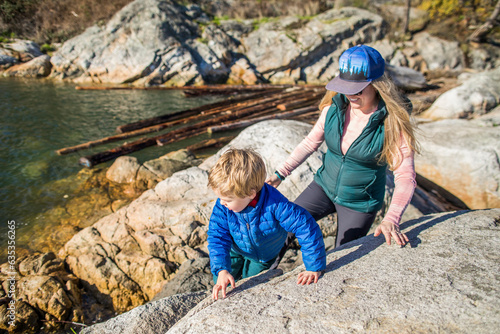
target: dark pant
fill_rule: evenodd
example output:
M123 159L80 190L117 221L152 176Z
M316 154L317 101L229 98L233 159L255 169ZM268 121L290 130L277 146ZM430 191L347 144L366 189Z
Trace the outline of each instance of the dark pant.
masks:
M319 220L332 213L337 213L337 220L336 247L361 237L366 236L376 217L376 212L366 213L359 212L340 205L333 203L320 186L313 180L309 185L299 196L294 203L306 209L312 215L315 220ZM293 241L295 237L293 233L289 233L284 246L281 251L272 268L275 269L283 257L288 247Z
M249 259L231 250L230 252L231 262L231 274L235 280L235 281L257 275L263 271L269 269L275 261L275 259L263 263ZM214 281L217 284L217 276L213 275Z

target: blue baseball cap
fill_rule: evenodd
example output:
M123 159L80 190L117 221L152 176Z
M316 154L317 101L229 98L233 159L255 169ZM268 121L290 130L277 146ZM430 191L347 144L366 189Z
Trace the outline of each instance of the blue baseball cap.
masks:
M342 53L339 59L339 68L340 74L332 80L326 86L326 90L334 91L346 95L353 95L359 93L365 88L374 80L382 76L385 70L385 61L379 52L374 48L364 45L359 45L350 48Z

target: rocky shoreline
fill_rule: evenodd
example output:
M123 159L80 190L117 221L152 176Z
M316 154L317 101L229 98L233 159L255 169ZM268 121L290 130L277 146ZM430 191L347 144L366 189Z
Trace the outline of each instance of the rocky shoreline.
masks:
M407 227L425 224L430 214L443 213L442 226L464 224L460 217L468 217L467 213L454 214L456 209L479 210L500 207L499 175L500 125L500 51L498 47L471 44L465 53L457 42L444 41L423 32L404 42L384 40L388 25L378 15L356 8L334 9L309 19L286 17L254 27L251 21L224 21L219 25L207 22L199 8L182 6L170 1L135 0L103 27L94 27L65 43L51 57L42 54L31 41L18 41L0 46L0 64L4 76L40 77L90 84L139 86L232 83L240 84L283 83L323 84L335 75L337 68L335 61L343 50L354 44L368 43L378 49L391 66L390 70L398 86L410 91L420 125L423 153L415 158L419 186L403 219ZM36 248L40 252L19 257L14 265L17 273L16 326L8 325L8 281L11 266L8 262L0 265L0 329L21 332L54 332L76 323L93 324L127 311L142 314L145 308L161 307L165 315L159 328L171 327L196 304L201 303L183 323L174 328L183 333L193 314L211 312L205 296L212 283L206 248L206 230L215 195L206 188L207 171L224 149L202 162L185 151L141 164L133 157L121 157L106 171L82 172L81 196L60 217L61 227ZM227 146L236 147L251 146L262 154L270 173L310 130L311 125L294 121L266 121L245 129ZM321 162L321 152L317 152L279 187L289 199L294 199L309 182ZM288 252L279 270L286 273L301 265L300 251L295 247ZM335 216L320 221L327 247L331 250L335 233ZM419 91L428 91L447 76L456 77L456 88L420 96ZM274 279L276 272L261 275L249 287L265 282L272 285L292 280L289 273ZM94 212L88 191L103 188L102 211ZM394 181L387 174L386 203L390 200ZM470 212L476 217L498 217L497 211ZM69 211L80 217L76 224L63 224ZM336 266L337 252L345 252L353 245L331 252L332 267ZM103 333L104 324L90 327L84 333ZM138 323L155 324L154 319L136 315ZM424 253L409 260L428 263ZM336 269L324 281L337 282ZM498 283L493 279L483 282L484 288ZM388 326L386 320L378 320L379 329ZM183 310L173 314L168 308ZM483 226L497 226L489 221ZM219 313L216 304L212 315Z

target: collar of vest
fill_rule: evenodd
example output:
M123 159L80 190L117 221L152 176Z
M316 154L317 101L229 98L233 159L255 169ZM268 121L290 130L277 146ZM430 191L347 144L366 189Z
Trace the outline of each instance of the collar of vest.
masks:
M387 111L385 102L380 98L378 104L377 109L374 113L370 118L373 123L374 121L376 125L377 124L383 121L387 115ZM344 113L347 108L349 101L345 95L343 94L337 94L332 98L332 102L337 106L338 110L342 110Z

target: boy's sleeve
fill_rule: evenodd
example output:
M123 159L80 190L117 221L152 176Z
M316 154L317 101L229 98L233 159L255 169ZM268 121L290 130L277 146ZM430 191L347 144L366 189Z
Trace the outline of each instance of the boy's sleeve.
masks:
M289 201L283 196L284 199L277 203L279 208L276 211L280 214L276 217L279 219L281 225L286 231L294 233L301 247L303 261L307 271L321 271L325 269L326 265L326 256L325 247L321 230L314 218L303 208Z
M218 198L217 200L210 219L207 235L209 255L210 260L211 271L216 277L221 270L226 270L231 271L230 251L232 243L232 239L230 233L227 220L227 215Z

